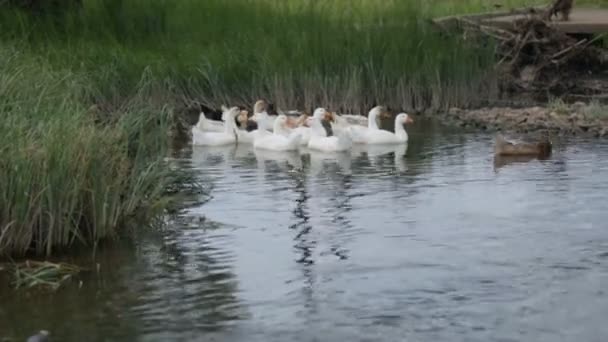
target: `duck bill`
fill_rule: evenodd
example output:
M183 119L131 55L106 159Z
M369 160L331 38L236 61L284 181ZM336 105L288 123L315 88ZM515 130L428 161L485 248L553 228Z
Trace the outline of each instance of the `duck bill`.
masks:
M414 120L409 116L408 116L405 122L407 124L413 124L414 122Z

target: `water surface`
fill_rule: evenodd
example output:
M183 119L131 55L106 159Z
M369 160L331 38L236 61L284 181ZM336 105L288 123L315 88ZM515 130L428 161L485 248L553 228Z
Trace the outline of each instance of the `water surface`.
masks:
M493 161L491 134L466 133L419 122L411 128L408 148L354 149L350 154L286 153L262 153L243 146L214 149L188 148L181 155L180 165L195 169L209 192L207 203L190 207L167 231L144 234L136 244L102 251L95 262L100 263L100 273L86 278L81 289L68 288L51 296L26 295L5 289L0 293L0 336L19 340L42 328L50 330L58 341L407 341L604 341L608 336L608 326L603 322L608 312L608 212L608 144L579 139L557 140L554 154L549 160L520 162Z

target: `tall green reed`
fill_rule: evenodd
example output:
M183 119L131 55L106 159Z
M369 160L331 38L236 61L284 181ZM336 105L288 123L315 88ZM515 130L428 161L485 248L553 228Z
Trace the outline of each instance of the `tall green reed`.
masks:
M164 191L177 176L163 160L167 151L168 110L158 110L145 106L144 100L132 95L131 102L124 105L120 114L103 117L86 109L81 100L94 92L90 82L85 76L62 70L57 71L39 59L8 49L0 49L1 60L0 65L0 114L3 118L0 128L0 181L3 185L0 189L0 256L19 255L30 253L47 255L74 245L94 246L101 240L117 236L137 219L137 224L145 225L161 215L169 203ZM140 93L150 87L145 77L139 85Z
M250 104L259 97L269 98L281 107L311 107L322 105L358 111L379 103L405 108L422 108L430 106L474 102L485 85L479 83L491 61L491 49L473 50L454 37L444 37L430 25L430 18L439 12L426 2L419 0L392 1L366 0L321 2L305 0L288 1L264 0L204 1L184 0L177 3L160 0L86 1L83 11L58 21L10 13L0 24L5 39L12 37L27 37L28 49L45 57L55 66L85 72L99 78L95 81L101 91L99 101L113 102L123 94L134 89L143 70L151 67L158 84L171 84L162 91L171 91L175 98L197 101L216 108L225 103ZM105 75L109 64L118 72L112 78ZM451 91L453 87L461 88L458 92Z

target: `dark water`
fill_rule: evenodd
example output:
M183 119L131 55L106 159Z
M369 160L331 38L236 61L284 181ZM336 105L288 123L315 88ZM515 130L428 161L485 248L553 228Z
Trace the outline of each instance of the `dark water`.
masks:
M353 151L352 156L308 154L260 154L246 148L204 149L185 151L183 166L196 168L212 195L208 203L190 209L169 231L144 235L136 245L104 251L99 255L100 275L86 278L81 289L66 289L50 296L30 295L3 290L0 296L0 336L23 342L25 336L42 328L52 331L56 341L516 341L605 341L608 337L608 211L608 145L596 141L558 140L553 157L547 160L494 165L491 135L452 131L417 122L410 130L411 141L404 157L403 151Z

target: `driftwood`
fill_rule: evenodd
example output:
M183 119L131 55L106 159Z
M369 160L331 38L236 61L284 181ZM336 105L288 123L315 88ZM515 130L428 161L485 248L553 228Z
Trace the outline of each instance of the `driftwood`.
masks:
M580 76L597 70L596 74L601 74L608 66L606 50L592 44L604 36L598 36L594 38L576 38L554 28L551 24L551 17L558 12L567 20L573 1L558 0L544 9L529 8L526 14L520 19L515 20L510 29L500 29L469 18L455 18L458 22L458 26L463 30L467 40L476 40L469 37L486 39L480 39L483 44L487 43L487 38L495 41L497 60L496 69L503 78L503 84L506 90L515 92L550 93L561 93L604 94L606 87L602 87L602 92L598 93L596 89L576 89L580 84Z

